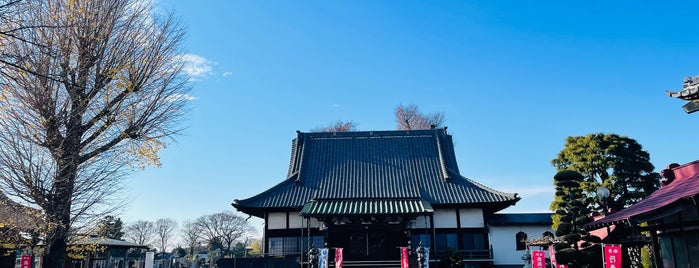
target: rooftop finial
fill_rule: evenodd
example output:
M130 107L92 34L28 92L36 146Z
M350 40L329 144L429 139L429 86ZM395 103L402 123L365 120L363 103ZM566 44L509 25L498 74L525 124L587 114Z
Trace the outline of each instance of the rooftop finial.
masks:
M693 76L695 77L687 76L684 80L683 86L685 89L692 86L699 84L699 76Z

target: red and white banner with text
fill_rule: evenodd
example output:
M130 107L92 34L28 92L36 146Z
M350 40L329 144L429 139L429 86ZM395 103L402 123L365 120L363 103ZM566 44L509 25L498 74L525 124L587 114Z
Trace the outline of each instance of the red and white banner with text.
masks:
M21 268L30 268L32 264L32 256L30 255L23 255L21 258Z
M409 268L409 259L408 248L406 247L402 247L400 248L401 252L401 268Z
M335 267L338 268L342 268L343 260L343 248L335 248Z
M558 268L555 254L555 250L553 246L549 246L548 251L549 249L549 253L551 264L553 268Z
M604 244L602 245L603 253L604 268L622 268L622 249L621 245Z
M532 267L535 268L546 268L546 260L545 251L541 250L533 250L532 253Z

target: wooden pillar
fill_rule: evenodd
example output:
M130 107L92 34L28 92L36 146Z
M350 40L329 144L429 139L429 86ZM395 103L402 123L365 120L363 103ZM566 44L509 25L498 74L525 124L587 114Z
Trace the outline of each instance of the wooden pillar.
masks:
M432 232L431 243L430 254L429 252L430 259L433 259L433 257L436 251L436 235L434 223L434 219L433 215L435 214L430 214L430 227ZM428 263L428 268L429 266L429 261Z
M263 241L264 244L262 248L263 250L263 256L269 252L269 243L267 234L269 230L268 225L269 227L269 213L267 212L265 212L264 217L264 222Z
M653 253L654 261L653 260L654 266L656 268L662 268L662 261L660 253L660 249L658 239L657 232L654 227L650 230L651 238L651 245Z

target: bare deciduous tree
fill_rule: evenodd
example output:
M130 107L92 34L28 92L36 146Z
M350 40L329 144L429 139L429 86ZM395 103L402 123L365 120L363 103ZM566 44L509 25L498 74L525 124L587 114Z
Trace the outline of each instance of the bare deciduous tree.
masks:
M339 120L335 122L323 127L319 127L311 130L311 132L345 132L356 131L357 129L357 123L356 123L352 121L345 121Z
M169 246L174 233L177 226L177 222L172 219L166 218L162 218L164 219L159 219L155 221L154 226L155 234L157 241L157 243L160 248L161 252L166 252L167 247Z
M139 220L129 225L125 228L124 235L125 238L135 243L142 245L149 245L154 238L155 230L153 223L149 221Z
M200 232L201 232L199 227L196 222L186 221L182 226L181 231L182 239L185 244L189 249L189 255L192 256L194 255L195 251L201 240Z
M411 104L406 106L404 105L400 105L394 109L394 112L398 130L408 130L429 129L433 127L439 127L443 126L445 119L445 115L441 112L437 112L425 114L421 113L418 109L417 105Z
M0 87L0 191L10 198L30 205L43 213L47 226L44 232L47 246L44 261L46 267L64 268L66 257L66 242L73 228L84 219L96 219L111 207L113 194L127 172L147 164L159 165L157 153L178 130L178 123L184 114L187 97L186 77L181 74L182 62L177 60L183 32L172 16L154 17L151 7L137 0L64 1L60 0L28 1L24 9L13 16L26 25L53 25L57 27L38 27L15 32L15 38L1 40L2 56L22 55L12 60L13 65L1 64Z
M254 230L243 217L230 211L225 211L223 212L199 217L196 222L199 227L202 236L207 242L216 244L219 243L221 248L225 253L229 253L234 242L238 241L247 237L247 235L253 232Z

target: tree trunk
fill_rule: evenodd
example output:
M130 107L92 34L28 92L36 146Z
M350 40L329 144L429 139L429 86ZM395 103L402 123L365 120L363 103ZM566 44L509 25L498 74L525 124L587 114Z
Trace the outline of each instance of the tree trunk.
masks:
M50 249L48 253L44 256L43 267L48 267L63 268L67 266L67 250L66 252L67 247L65 238L60 238L56 239L49 245Z
M43 267L60 268L65 268L67 261L67 241L69 232L70 220L70 210L66 213L61 213L58 211L52 211L52 215L48 215L50 227L46 237L47 245L47 251L44 257ZM64 215L57 215L62 214Z
M62 268L66 266L67 261L67 243L70 221L70 212L65 215L57 215L56 211L52 211L54 215L48 215L49 222L52 226L47 234L47 251L44 257L43 267ZM55 218L58 221L54 221Z
M70 222L71 216L72 195L77 171L77 168L73 157L70 157L68 161L58 161L64 163L59 165L59 174L54 185L55 193L51 196L52 202L48 202L52 207L45 208L47 218L48 230L46 239L47 243L47 251L44 257L44 267L57 268L63 268L67 266L67 241L69 237Z

